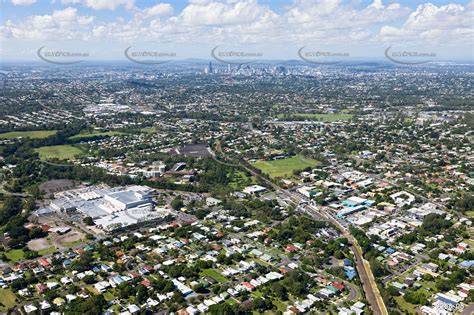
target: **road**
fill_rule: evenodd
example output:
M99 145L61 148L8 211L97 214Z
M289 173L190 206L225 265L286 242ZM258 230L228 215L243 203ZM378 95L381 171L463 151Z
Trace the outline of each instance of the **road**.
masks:
M395 272L393 272L382 280L382 283L386 284L388 282L392 279L397 277L413 267L418 265L422 260L428 260L429 256L424 255L416 254L414 259L412 263L408 263L399 268L399 270Z
M474 303L469 304L466 308L464 308L460 315L469 315L474 314Z
M357 270L367 299L374 314L379 315L388 315L388 312L379 291L369 264L363 257L362 249L360 247L357 241L339 221L335 218L323 207L317 207L306 203L302 196L283 189L244 164L243 163L239 165L225 162L219 160L214 152L209 149L209 151L216 162L226 165L243 167L247 171L253 175L266 183L276 191L288 197L286 200L290 202L303 212L319 219L322 218L334 224L349 241L352 245L352 250L355 256ZM216 149L223 155L223 152L219 142Z

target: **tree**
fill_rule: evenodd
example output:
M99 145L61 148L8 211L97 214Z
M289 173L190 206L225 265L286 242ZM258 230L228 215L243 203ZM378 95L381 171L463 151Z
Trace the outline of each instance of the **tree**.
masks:
M372 270L375 277L380 277L386 274L386 270L379 261L378 261L374 258L373 258L369 260L370 266Z
M273 305L270 299L265 299L258 297L252 301L252 307L253 309L258 311L261 313L265 312L265 311L273 308Z
M137 288L136 300L138 304L143 304L148 298L148 291L146 287L144 285L140 284Z
M25 252L24 250L24 258L27 259L32 259L38 257L39 255L37 251L26 250Z
M88 216L83 218L83 223L89 226L95 225L94 221L93 221L92 217Z
M90 251L86 251L88 252L84 252L78 259L73 262L71 267L76 270L81 271L90 270L92 266L93 260L94 260Z
M281 283L277 282L274 283L269 286L277 298L284 301L288 300L288 294L287 290Z
M88 284L92 284L97 282L95 276L91 275L87 275L82 279L84 283Z
M412 304L419 305L425 305L429 302L428 301L424 293L420 290L414 291L416 290L407 290L407 291L404 296L405 301L406 301Z
M29 238L31 239L35 239L45 237L47 235L42 229L38 227L33 227L29 232Z
M193 290L197 293L205 294L210 292L209 291L202 283L200 283L196 284L193 288Z
M474 210L474 195L470 194L464 194L456 201L455 206L457 209L463 212L470 211Z
M393 286L389 286L387 289L387 290L391 296L400 296L400 293L398 289Z
M73 301L68 305L69 307L68 312L72 313L81 314L91 315L96 314L102 314L104 309L107 305L107 302L103 296L104 295L92 295L86 299L77 299Z
M176 197L171 203L171 207L175 210L180 210L183 206L184 208L184 203L180 196Z
M345 257L343 252L340 250L336 250L334 253L334 257L338 259L343 259Z
M239 311L238 305L231 305L227 303L222 303L224 304L215 304L210 306L208 310L209 314L216 315L236 315L241 314L240 309Z

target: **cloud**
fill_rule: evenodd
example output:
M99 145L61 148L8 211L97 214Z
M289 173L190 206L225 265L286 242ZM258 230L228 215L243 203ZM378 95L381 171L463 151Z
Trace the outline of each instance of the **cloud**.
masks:
M418 5L415 11L411 13L401 27L395 27L388 25L381 28L379 34L380 40L386 42L395 40L399 41L416 42L437 42L442 43L456 42L461 43L467 40L472 40L474 36L474 29L472 26L472 18L474 15L474 5L471 3L465 6L457 4L449 4L441 6L437 6L430 3Z
M0 37L19 41L28 40L50 40L67 39L84 40L94 43L110 43L129 44L142 41L152 41L158 44L168 42L180 45L216 45L224 43L235 45L258 44L272 46L298 47L318 43L348 47L352 45L381 45L393 40L423 40L437 42L453 42L459 45L469 43L466 38L472 39L473 31L471 26L474 7L474 1L467 5L453 4L438 6L429 3L420 5L413 10L396 3L384 4L382 0L375 0L362 6L358 1L326 0L296 0L277 11L271 7L256 0L192 0L179 12L173 13L173 6L169 3L161 3L141 9L135 6L135 0L80 0L83 6L96 10L114 10L120 7L130 10L128 17L118 16L113 20L102 20L98 17L81 15L80 9L69 7L44 15L33 15L21 20L12 21L7 19L0 28ZM62 4L76 4L79 0L62 0Z
M166 15L171 15L173 12L173 7L168 3L161 3L151 7L147 8L143 10L144 16L147 17L157 16Z
M61 0L61 4L66 5L77 4L81 2L81 0Z
M36 0L11 0L11 2L13 5L24 6L28 6L33 4L36 3Z
M95 10L115 10L118 6L123 6L127 9L132 9L134 6L134 0L85 0L84 5L89 8L91 8Z
M256 0L244 0L225 3L219 2L214 2L194 1L184 8L180 15L177 17L179 21L188 25L198 26L223 25L234 25L250 23L257 21L267 14L273 13L268 7L259 5Z
M58 38L66 40L71 39L86 39L90 37L88 34L88 30L95 20L95 18L91 16L83 16L77 15L77 9L75 8L69 7L62 10L54 10L51 15L41 15L29 16L24 22L19 25L16 25L9 21L4 25L3 36L9 38L25 40L57 40Z
M408 8L402 8L399 3L394 3L388 6L383 5L382 0L375 0L373 3L362 9L355 9L349 4L344 4L339 0L318 0L316 1L297 1L288 11L286 15L289 22L299 26L299 29L312 31L319 30L338 30L360 28L368 28L377 24L391 22L409 13Z

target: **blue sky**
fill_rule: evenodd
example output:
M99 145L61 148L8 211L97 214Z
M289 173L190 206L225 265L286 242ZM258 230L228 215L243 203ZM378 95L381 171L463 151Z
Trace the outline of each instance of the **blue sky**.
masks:
M92 59L122 59L124 49L131 46L138 50L168 51L176 53L178 59L193 58L208 58L213 47L219 45L228 49L249 52L261 52L267 59L295 59L299 48L305 46L312 50L346 52L356 58L382 58L384 50L390 46L403 50L436 52L438 60L472 60L474 56L474 2L465 0L449 1L433 0L429 1L387 0L364 1L352 0L296 0L292 1L274 0L193 0L189 1L115 0L0 0L0 57L6 60L13 59L36 60L39 47L75 52L87 52Z

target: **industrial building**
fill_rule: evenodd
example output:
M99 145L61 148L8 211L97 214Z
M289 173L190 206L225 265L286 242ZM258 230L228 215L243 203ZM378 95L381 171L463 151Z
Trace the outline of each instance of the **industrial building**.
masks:
M110 231L143 222L164 218L171 215L171 211L164 208L156 208L152 198L154 190L146 186L139 186L135 185L133 186L106 188L94 186L76 189L62 192L55 195L55 199L51 201L49 208L54 211L63 213L78 212L85 216L91 217L97 226L107 231Z

